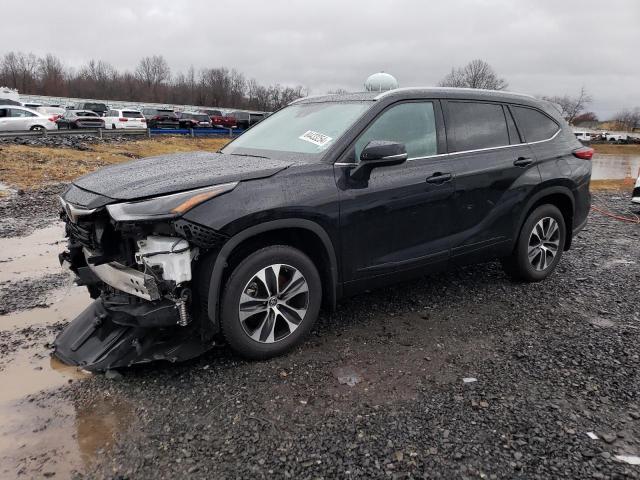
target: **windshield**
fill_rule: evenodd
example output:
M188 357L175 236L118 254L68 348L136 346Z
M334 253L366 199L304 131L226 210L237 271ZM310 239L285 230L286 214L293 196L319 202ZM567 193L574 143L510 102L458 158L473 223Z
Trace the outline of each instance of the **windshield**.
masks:
M324 103L294 104L271 115L247 131L222 150L223 153L251 154L277 158L279 152L313 155L315 157L321 154L328 148L371 106L370 102L328 102Z

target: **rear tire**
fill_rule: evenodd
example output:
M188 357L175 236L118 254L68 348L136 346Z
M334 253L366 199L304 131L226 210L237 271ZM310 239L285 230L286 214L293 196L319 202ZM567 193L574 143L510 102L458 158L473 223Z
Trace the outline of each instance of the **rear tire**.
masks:
M45 130L45 127L40 125L35 125L30 128L30 131L36 131L41 132Z
M290 350L302 341L310 332L318 317L322 296L322 285L318 270L308 256L293 247L281 245L274 245L259 250L251 254L238 264L227 281L222 298L221 321L221 329L224 337L234 351L244 357L251 359L265 359L280 355Z
M563 215L558 208L550 204L546 204L536 208L527 218L522 227L515 247L511 256L502 259L503 268L508 275L515 280L530 282L537 282L545 279L553 272L560 261L566 240L566 228Z

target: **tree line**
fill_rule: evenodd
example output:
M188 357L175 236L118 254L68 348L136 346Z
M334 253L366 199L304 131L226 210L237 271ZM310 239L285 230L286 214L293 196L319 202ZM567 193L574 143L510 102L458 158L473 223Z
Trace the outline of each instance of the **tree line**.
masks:
M302 86L263 85L236 70L223 67L205 68L197 70L192 67L185 72L173 72L162 55L155 55L142 58L134 71L120 70L109 63L101 60L91 60L79 68L75 69L65 65L57 56L50 54L40 57L30 53L12 51L0 56L0 85L16 89L24 94L160 103L227 107L269 111L275 110L307 94Z

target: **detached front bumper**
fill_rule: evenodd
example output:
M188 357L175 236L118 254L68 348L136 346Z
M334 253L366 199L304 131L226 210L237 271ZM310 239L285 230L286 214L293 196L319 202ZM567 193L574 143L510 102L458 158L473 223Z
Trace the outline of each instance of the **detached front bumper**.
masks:
M185 328L172 327L168 328L151 328L139 319L147 318L156 324L162 315L169 323L175 325L175 309L168 304L162 312L152 310L135 317L129 309L126 313L118 310L117 306L109 305L101 299L97 299L70 323L56 339L54 343L54 355L66 363L92 371L100 371L158 360L167 360L173 362L187 360L198 356L212 348L214 342L203 342L193 324Z

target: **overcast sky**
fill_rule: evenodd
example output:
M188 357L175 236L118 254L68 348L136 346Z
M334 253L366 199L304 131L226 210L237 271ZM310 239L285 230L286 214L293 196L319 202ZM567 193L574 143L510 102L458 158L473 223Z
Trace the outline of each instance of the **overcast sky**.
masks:
M2 0L2 26L0 30L0 55L14 49L41 55L54 52L69 66L78 66L92 58L105 60L120 68L133 69L142 56L162 53L174 70L220 66L236 69L262 83L301 84L314 94L337 88L361 90L365 77L380 69L395 75L401 86L435 85L452 68L478 57L488 61L509 84L509 90L548 95L577 93L583 84L595 99L591 108L604 118L625 107L640 106L640 0L612 0L605 2L562 0L458 0L434 1L326 0L314 2L288 0L189 1L163 0L121 0L97 1L74 0L33 2Z

